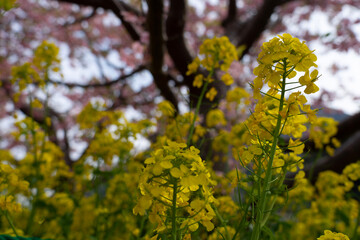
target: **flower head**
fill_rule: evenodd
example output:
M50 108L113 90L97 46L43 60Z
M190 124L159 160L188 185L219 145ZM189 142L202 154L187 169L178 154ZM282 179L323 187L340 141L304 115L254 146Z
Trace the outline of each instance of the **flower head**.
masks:
M174 142L168 140L165 145L159 149L155 150L151 157L145 160L146 166L141 177L139 185L141 196L133 210L134 214L144 215L149 210L150 221L157 224L156 232L165 232L172 228L165 223L170 222L165 219L171 216L171 212L174 206L177 210L177 217L180 229L194 231L198 228L199 223L206 227L210 232L215 226L210 222L215 215L210 204L214 202L215 200L211 192L211 186L215 184L211 179L208 171L199 155L199 150L194 147L186 148L187 144ZM186 214L187 218L183 218Z

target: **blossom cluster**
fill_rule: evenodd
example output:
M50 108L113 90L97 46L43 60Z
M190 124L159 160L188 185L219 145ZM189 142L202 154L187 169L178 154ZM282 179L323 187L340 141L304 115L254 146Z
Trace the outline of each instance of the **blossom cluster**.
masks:
M16 66L12 67L12 76L11 81L14 85L18 86L18 91L13 97L16 102L19 98L22 92L27 90L30 85L34 84L38 85L41 89L45 88L46 84L49 80L49 73L56 73L60 72L60 60L58 54L60 49L53 43L44 41L35 49L34 54L32 61L27 62L20 66Z
M8 164L10 163L0 163L0 192L5 194L0 195L0 210L4 212L15 213L20 212L21 206L16 200L16 194L20 193L24 194L28 193L29 182L23 180L18 177L18 169L15 169Z
M234 81L232 76L228 72L229 69L233 61L237 60L238 58L237 52L235 46L231 43L227 37L223 36L224 37L215 37L211 39L206 39L200 47L199 51L200 57L196 57L193 61L188 67L187 75L196 74L200 66L204 68L210 73L206 76L200 73L196 75L192 86L200 88L202 87L204 81L209 83L213 81L214 69L219 69L224 72L221 77L221 81L226 85L231 85ZM211 87L205 96L212 102L217 94L215 87Z
M316 239L321 240L349 240L349 237L341 233L335 233L329 230L325 230L323 235Z
M258 57L258 61L259 65L254 70L255 77L253 86L254 90L254 98L259 99L260 97L260 91L264 84L267 84L270 89L268 92L269 95L277 94L278 90L282 87L281 80L286 78L291 79L297 75L297 72L304 72L304 75L300 76L299 81L300 85L306 87L304 91L307 94L314 93L319 90L315 83L318 78L318 72L315 68L309 75L310 67L318 67L315 63L317 58L313 51L310 51L306 44L298 39L293 37L289 34L286 33L274 38L267 42L263 43L262 50Z
M318 149L322 149L325 147L326 152L330 155L334 155L334 149L340 147L340 143L338 139L334 137L336 135L337 131L337 124L338 124L334 119L325 117L320 117L315 119L312 123L310 127L309 134L309 139L310 139L315 143L315 147Z
M134 214L144 215L148 211L150 221L157 225L156 230L159 233L171 234L171 231L174 227L171 220L171 216L176 218L176 223L180 232L184 234L189 230L192 232L197 230L200 222L209 232L215 227L211 221L215 215L212 205L215 201L212 193L211 186L215 184L210 178L210 174L199 156L199 150L193 147L187 148L186 144L167 141L167 144L161 148L154 151L151 157L145 160L146 166L140 178L139 187L142 195L139 199L137 204L134 208Z
M234 157L239 158L244 161L243 164L247 165L252 162L252 158L256 159L254 166L267 165L268 156L262 153L271 147L275 138L277 138L281 135L287 135L290 137L287 149L290 150L286 153L278 147L274 151L274 162L272 165L275 172L280 173L280 167L284 175L288 171L295 171L303 166L303 160L299 157L303 152L304 145L299 140L307 129L307 124L316 122L316 110L312 110L305 96L301 91L292 92L287 98L284 93L305 86L304 94L315 93L318 89L314 83L317 79L317 69L311 73L312 79L308 81L307 75L311 67L316 67L316 57L306 44L288 34L284 34L278 36L263 44L262 49L258 57L258 66L253 70L256 77L252 85L254 92L254 98L259 99L251 115L245 122L246 130L249 133L247 137L246 145L239 145L234 151ZM291 80L296 76L298 72L306 72L296 81ZM268 84L269 90L265 93L261 91L264 84Z

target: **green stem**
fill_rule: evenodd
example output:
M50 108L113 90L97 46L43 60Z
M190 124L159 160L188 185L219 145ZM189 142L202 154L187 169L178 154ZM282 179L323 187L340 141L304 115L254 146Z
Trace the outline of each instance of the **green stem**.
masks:
M357 233L357 229L359 225L360 221L360 207L358 211L358 216L356 220L356 223L354 229L353 235L351 239L353 240L357 240L358 238Z
M260 225L264 226L271 214L271 208L272 210L274 206L276 202L276 200L278 195L276 195L278 194L274 195L272 200L270 204L269 211L268 210L264 218L263 219L262 224ZM282 174L280 181L279 179L279 183L277 187L280 188L282 185L285 178L285 173L283 176Z
M6 218L14 233L17 238L20 236L18 235L15 227L9 215L8 214L7 210L6 210L3 212Z
M224 227L226 237L225 235L225 238L226 240L230 239L230 237L229 233L227 229L227 225L226 222L220 214L215 206L214 205L212 206L217 217L220 221L222 226Z
M281 96L280 101L277 121L276 126L274 130L273 135L272 145L270 151L269 158L265 175L264 184L263 189L260 196L260 203L257 208L257 211L255 221L255 225L252 233L251 240L258 240L260 236L261 230L265 223L264 219L264 215L267 201L269 196L272 174L272 167L275 154L278 142L280 132L281 128L281 122L282 118L280 113L283 109L284 102L285 96L285 89L286 83L285 85L286 77L284 73L281 89ZM286 67L284 64L284 68L286 71ZM269 208L268 211L272 211Z
M100 204L101 204L101 201L99 193L100 189L100 184L99 180L100 176L100 167L101 165L100 158L97 159L96 173L93 177L93 181L95 185L95 208L98 209ZM97 217L95 221L96 223L94 229L96 238L99 239L100 239L99 219L99 217Z
M137 237L135 238L138 240L140 240L142 231L143 231L145 224L146 218L147 220L146 216L143 216L141 220L139 231L139 233Z
M177 182L176 180L174 181L173 190L172 208L172 217L171 215L172 221L172 239L175 240L177 239L177 232L176 219L177 205L176 207L177 197Z
M39 179L40 173L39 166L40 162L37 156L37 139L35 125L33 118L31 118L31 132L33 140L34 158L35 175L35 179L33 183L33 188L37 189L36 190L36 193L33 199L30 213L25 232L27 235L31 235L32 231L32 227L34 220L35 215L37 208L37 202L40 195L39 192L39 188L36 187L37 183L37 182L40 178ZM30 95L30 110L31 116L33 113L33 109L32 105L33 101L32 95Z
M190 126L187 142L187 145L189 148L192 142L192 137L195 129L195 125L196 119L199 114L202 101L207 89L208 85L209 85L209 81L205 81L204 85L201 92L198 100L197 103L193 120ZM207 77L207 79L211 79L214 74L215 70L215 63L218 62L218 55L216 55L213 67L212 68Z
M192 142L192 138L195 128L195 123L196 119L199 114L201 104L206 91L209 84L209 83L210 82L206 81L203 87L197 103L193 120L190 126L187 142L187 145L189 148ZM210 74L212 75L213 70Z

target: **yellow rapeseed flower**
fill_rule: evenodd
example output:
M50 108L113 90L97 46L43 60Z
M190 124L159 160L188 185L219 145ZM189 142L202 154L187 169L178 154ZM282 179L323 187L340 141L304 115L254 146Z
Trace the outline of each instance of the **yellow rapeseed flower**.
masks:
M316 239L319 240L350 240L349 237L344 234L340 233L336 233L329 230L325 230L323 235Z
M150 221L156 225L156 232L168 233L172 227L166 224L171 216L165 213L175 207L177 211L176 221L181 229L188 229L191 231L195 231L201 223L210 232L214 227L210 220L216 215L209 204L215 202L211 192L211 187L214 183L210 178L208 171L199 155L199 150L193 147L187 148L187 144L174 142L168 140L165 145L153 152L151 157L145 160L146 166L140 178L139 185L141 196L133 210L134 214L144 215L148 212Z
M206 93L205 97L209 99L211 101L213 101L215 97L217 94L217 90L213 87Z
M221 80L222 82L223 80L224 84L229 86L229 85L233 84L234 80L230 74L228 73L226 73L222 75Z

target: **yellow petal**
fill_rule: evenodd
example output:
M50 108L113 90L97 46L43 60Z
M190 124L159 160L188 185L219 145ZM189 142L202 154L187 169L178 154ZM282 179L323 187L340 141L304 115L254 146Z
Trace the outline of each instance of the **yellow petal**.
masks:
M169 160L164 160L166 161L161 161L160 163L161 167L165 168L166 169L172 168L173 165L172 164Z
M170 173L173 177L178 178L182 177L184 175L182 171L178 168L174 167L176 168L172 168L170 171Z

